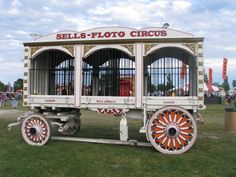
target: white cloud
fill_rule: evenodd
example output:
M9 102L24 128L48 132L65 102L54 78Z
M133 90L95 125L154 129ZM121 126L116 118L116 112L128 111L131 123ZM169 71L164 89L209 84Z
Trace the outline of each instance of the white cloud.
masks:
M173 4L173 9L176 10L185 10L189 8L189 6L190 8L192 4L190 4L192 3L186 0L176 0L178 1L173 1L172 6Z

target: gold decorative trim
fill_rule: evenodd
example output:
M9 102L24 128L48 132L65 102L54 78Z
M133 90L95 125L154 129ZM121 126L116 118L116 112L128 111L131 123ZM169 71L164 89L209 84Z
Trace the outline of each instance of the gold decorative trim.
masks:
M203 62L199 62L198 64L199 66L203 66Z
M29 48L31 49L31 56L33 56L37 50L38 50L43 47L35 46L37 47L33 47Z
M145 44L145 56L149 50L155 46L159 45L157 44Z
M62 47L69 51L69 52L74 58L74 46L68 45Z
M199 57L203 57L203 53L199 53L198 57L199 55Z
M204 75L204 72L203 71L199 71L199 75Z
M194 54L196 54L196 44L194 43L185 43L187 44L182 44L187 47L192 51L193 51Z
M200 95L199 100L203 101L205 99L201 96Z
M95 47L97 46L95 45L84 45L84 55L90 50Z
M199 88L199 92L203 92L203 88Z
M130 44L125 44L121 45L121 46L126 48L130 51L133 56L134 52L134 46Z
M202 84L203 84L203 80L199 80L199 83Z
M198 48L201 49L203 48L203 45L202 44L198 44Z

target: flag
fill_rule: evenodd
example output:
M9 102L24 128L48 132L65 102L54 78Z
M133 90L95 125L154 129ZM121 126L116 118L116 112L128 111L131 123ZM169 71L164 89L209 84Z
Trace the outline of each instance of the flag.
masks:
M208 80L208 84L212 85L213 80L212 75L212 71L213 73L212 68L209 68L208 78L209 76Z
M213 92L212 84L213 80L212 75L213 71L212 68L209 68L208 78L209 76L208 81L208 85L207 86L210 92Z
M184 79L186 75L187 65L183 63L182 66L180 76L181 74L181 79L183 80Z
M227 72L227 65L228 59L226 58L224 58L223 61L222 75L222 79L225 80L226 80Z

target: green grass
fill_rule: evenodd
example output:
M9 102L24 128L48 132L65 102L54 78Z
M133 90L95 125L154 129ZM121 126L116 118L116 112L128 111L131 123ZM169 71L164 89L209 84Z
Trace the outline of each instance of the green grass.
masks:
M6 118L0 120L0 177L72 177L76 176L83 177L101 177L106 176L113 177L117 176L128 177L170 176L179 177L212 177L223 176L227 177L236 176L236 133L232 133L224 131L224 105L209 105L202 113L205 119L205 124L199 125L198 132L198 137L196 143L187 153L180 155L166 155L156 152L152 147L138 147L111 145L94 144L52 140L46 146L40 147L33 147L24 143L21 137L20 128L13 129L11 133L7 132L7 124L13 121ZM81 131L76 135L80 137L119 139L119 120L114 118L99 115L92 112L83 111ZM137 139L141 141L145 139L144 135L138 133L140 126L140 121L133 120L129 120L129 134L131 139Z

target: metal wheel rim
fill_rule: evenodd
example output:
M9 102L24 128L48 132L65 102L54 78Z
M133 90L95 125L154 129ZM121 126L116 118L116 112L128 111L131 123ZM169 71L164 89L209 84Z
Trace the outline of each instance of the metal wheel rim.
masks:
M21 129L22 133L22 136L26 143L31 144L29 145L41 146L46 144L50 138L51 134L50 126L46 119L41 116L37 115L32 115L28 117L23 121Z
M179 154L183 153L187 151L192 147L196 140L197 132L197 125L194 118L189 112L182 108L174 106L169 106L161 109L156 112L149 121L148 126L147 132L150 142L153 146L157 150L162 153L169 154Z

